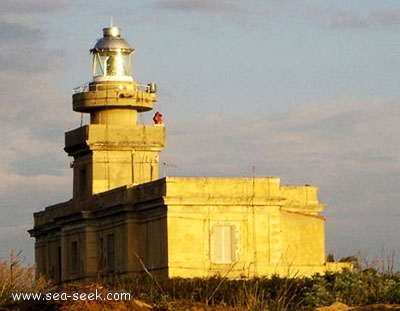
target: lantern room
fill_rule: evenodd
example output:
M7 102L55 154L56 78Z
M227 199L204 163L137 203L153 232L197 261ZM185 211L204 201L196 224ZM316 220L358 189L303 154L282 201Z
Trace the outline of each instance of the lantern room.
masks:
M133 81L132 74L132 55L135 50L131 48L127 42L120 35L121 31L119 27L103 28L103 38L99 39L95 45L90 51L93 55L93 82L114 81Z

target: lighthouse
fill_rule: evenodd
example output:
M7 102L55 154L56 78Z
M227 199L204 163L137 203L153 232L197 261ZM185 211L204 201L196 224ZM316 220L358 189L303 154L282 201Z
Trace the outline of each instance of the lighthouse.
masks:
M339 271L348 264L325 263L325 218L320 214L326 206L319 202L317 186L283 186L278 177L186 177L170 176L158 177L159 152L164 148L166 134L162 114L158 111L152 114L154 124L140 124L138 115L152 110L157 99L155 83L139 84L132 76L132 58L134 50L121 35L121 29L117 27L103 28L103 35L90 50L92 58L92 81L76 89L72 97L72 107L75 112L90 115L90 124L83 125L65 134L65 150L73 159L71 166L73 170L73 196L70 200L49 206L34 214L34 227L28 231L35 240L35 256L38 275L43 275L54 283L77 282L92 282L100 277L135 276L145 271L163 277L207 277L222 275L231 278L247 278L274 275L291 276L307 276L328 271Z
M146 84L139 84L132 78L132 56L135 51L121 35L121 28L115 27L103 28L103 37L98 40L90 51L92 55L92 81L83 87L77 89L72 98L73 110L77 112L90 114L90 124L80 127L65 134L65 151L74 159L71 165L73 169L73 199L83 199L102 192L125 185L139 184L158 179L158 173L159 153L165 145L165 126L138 125L138 114L152 110L156 100L156 85L152 83Z

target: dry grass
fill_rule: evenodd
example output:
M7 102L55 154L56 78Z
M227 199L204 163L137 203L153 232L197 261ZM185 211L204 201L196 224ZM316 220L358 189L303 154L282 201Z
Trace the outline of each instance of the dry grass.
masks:
M51 289L50 282L41 277L36 279L35 274L35 268L33 265L29 266L24 266L22 263L22 258L21 251L19 252L11 251L7 260L0 261L0 306L11 302L11 293L16 292L42 292Z
M58 288L52 287L50 282L41 277L35 280L35 266L23 266L21 252L10 252L8 259L0 262L0 311L6 310L55 311L105 310L170 311L178 310L239 311L247 310L254 311L298 311L312 310L316 307L329 305L336 301L343 302L351 306L357 306L379 304L393 304L400 303L400 273L394 273L391 264L385 266L379 265L380 270L369 267L366 269L358 268L355 272L350 270L339 273L328 273L324 275L316 275L311 278L298 277L294 278L284 278L277 276L266 278L256 278L248 280L232 280L222 277L198 278L186 279L182 278L164 279L158 279L149 272L145 275L140 275L130 278L110 278L94 285L67 285ZM11 292L26 292L47 293L51 292L76 293L93 293L96 289L103 293L128 291L131 295L131 300L109 300L95 301L70 299L66 301L55 300L25 301L12 301ZM137 298L152 304L151 306L133 298ZM393 262L391 256L388 261Z

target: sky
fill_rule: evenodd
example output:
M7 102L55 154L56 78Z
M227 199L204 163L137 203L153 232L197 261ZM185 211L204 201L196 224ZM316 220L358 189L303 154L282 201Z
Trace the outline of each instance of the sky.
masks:
M33 225L33 213L72 197L72 171L68 165L72 161L63 150L65 132L80 126L82 116L71 109L73 89L92 80L90 50L102 35L102 28L110 26L111 21L122 29L122 35L136 51L133 58L133 77L140 83L157 83L158 99L155 109L162 112L167 130L167 146L160 156L162 162L177 165L168 169L167 174L173 176L251 177L254 166L257 177L278 176L283 185L317 185L321 203L326 204L326 252L334 254L335 260L362 252L366 264L373 264L376 256L385 264L388 254L394 253L396 263L400 268L400 181L400 123L400 4L398 0L338 0L334 1L254 0L245 1L231 0L89 0L85 1L37 0L8 0L0 3L0 176L0 259L6 259L11 250L22 250L27 265L34 262L34 241L27 232ZM139 123L151 125L153 112L140 115ZM85 115L82 122L89 123Z

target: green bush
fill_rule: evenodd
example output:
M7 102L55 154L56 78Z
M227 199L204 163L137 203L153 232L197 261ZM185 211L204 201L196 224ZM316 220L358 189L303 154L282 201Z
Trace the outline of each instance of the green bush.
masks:
M386 289L383 295L382 303L395 304L400 304L400 275L398 274L396 275L395 275L390 278L385 279Z
M161 279L157 281L147 276L129 279L124 281L124 288L130 290L134 296L157 305L178 300L193 303L199 302L210 306L223 305L248 308L250 310L288 311L293 310L310 310L315 307L326 306L336 302L341 302L351 306L357 306L370 304L383 303L393 304L400 303L400 274L384 274L372 269L354 272L347 269L339 273L327 273L323 275L318 274L308 278L303 277L287 278L274 275L270 277L256 278L245 280L231 280L217 276L208 278L199 278L187 279L183 278Z

